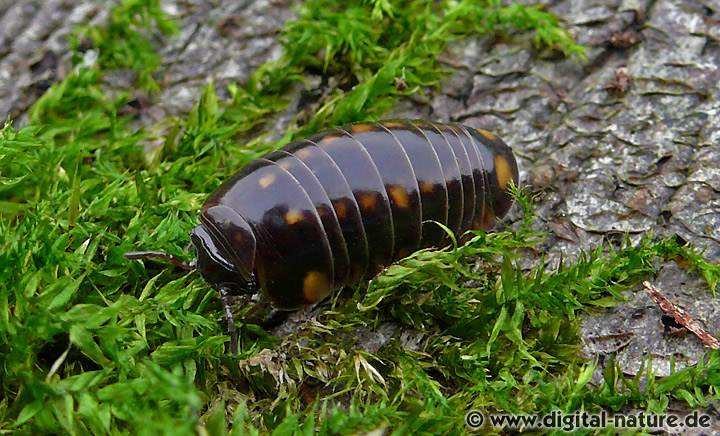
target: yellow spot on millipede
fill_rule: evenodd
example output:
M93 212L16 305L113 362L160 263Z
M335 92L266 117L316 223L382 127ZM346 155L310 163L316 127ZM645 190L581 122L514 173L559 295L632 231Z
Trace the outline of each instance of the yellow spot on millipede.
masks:
M481 216L477 217L473 225L474 229L489 230L493 228L495 224L496 218L494 213L490 207L486 206Z
M262 188L266 188L272 184L275 181L276 177L274 174L269 174L260 178L258 182L259 184Z
M432 182L428 181L422 181L420 184L420 188L423 193L432 193L434 189L434 186Z
M291 164L288 160L284 160L280 162L279 161L278 165L285 170L289 170L290 169L292 165Z
M400 122L390 121L389 121L381 123L387 128L390 129L401 129L409 127L405 124Z
M388 192L390 197L393 201L396 206L400 208L407 208L409 205L409 196L406 190L402 186L396 185L392 185L394 186L389 187Z
M330 293L331 289L331 285L326 274L318 271L310 271L305 277L303 281L303 292L306 302L313 303L319 301Z
M297 223L303 220L303 215L301 211L294 209L290 209L285 215L285 220L288 225L292 225Z
M306 159L310 157L312 153L311 149L308 147L295 151L294 155L300 159Z
M366 123L360 123L358 124L353 124L351 127L351 131L353 134L364 133L369 132L375 130L375 128L372 124Z
M340 138L342 136L334 134L333 134L329 134L325 136L320 140L320 143L327 144L328 144Z
M321 206L316 207L316 210L321 219L321 220L329 216L330 214L330 209L323 205L319 205Z
M497 136L491 132L488 131L483 129L476 129L483 137L491 141L495 141L497 138Z
M371 210L375 208L377 201L376 197L374 193L362 193L359 198L359 203L363 210Z
M495 165L498 184L501 190L506 190L508 184L512 178L513 174L509 164L505 157L498 154L495 158Z
M333 204L334 209L337 216L339 220L342 220L346 219L347 213L347 205L342 201L335 201Z

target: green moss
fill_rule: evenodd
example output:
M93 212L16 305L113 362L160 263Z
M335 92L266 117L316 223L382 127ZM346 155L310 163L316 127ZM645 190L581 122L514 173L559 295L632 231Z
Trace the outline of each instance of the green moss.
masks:
M97 63L104 69L127 69L136 73L139 85L148 90L158 90L158 85L152 76L161 64L161 59L152 42L154 34L167 36L177 32L176 23L162 10L160 0L122 0L112 11L105 26L79 26L70 38L70 44L75 53L74 62L81 63L80 49L93 48L98 51Z
M578 357L578 314L615 303L623 292L654 270L654 259L682 258L704 276L713 290L718 284L720 269L678 242L645 240L637 246L601 247L572 264L549 272L543 263L524 274L517 263L543 236L532 231L532 201L524 193L516 193L526 217L514 231L473 234L468 242L443 250L420 250L370 282L338 293L317 318L278 340L256 325L240 323L241 352L236 357L224 353L225 333L217 296L195 273L182 274L165 266L126 261L121 254L134 249L161 249L182 256L203 199L225 178L253 158L296 137L336 123L379 117L401 98L437 86L448 73L436 60L450 42L475 35L522 30L542 50L554 50L581 58L583 53L553 16L535 7L503 6L500 2L350 1L309 0L300 7L298 19L285 25L283 57L262 66L246 83L230 86L231 100L220 101L210 83L185 119L168 119L148 130L135 130L124 107L137 91L107 92L103 77L114 68L135 71L140 87L157 89L160 60L152 40L176 29L154 0L124 0L114 8L107 26L79 28L73 41L78 65L62 82L55 84L31 109L29 126L18 129L8 122L0 134L0 431L22 433L193 433L224 434L230 422L235 434L343 433L388 427L398 433L449 432L462 428L464 413L471 408L520 412L635 407L661 412L673 397L696 407L717 398L720 356L714 352L698 365L643 385L608 366L605 385L591 389L587 383L596 366ZM327 94L302 110L281 140L265 141L264 124L287 107L287 92L311 72L333 77ZM398 326L417 332L419 343L411 350L394 339L378 350L361 350L357 333ZM80 50L97 49L97 62L87 65ZM149 141L158 146L145 153Z

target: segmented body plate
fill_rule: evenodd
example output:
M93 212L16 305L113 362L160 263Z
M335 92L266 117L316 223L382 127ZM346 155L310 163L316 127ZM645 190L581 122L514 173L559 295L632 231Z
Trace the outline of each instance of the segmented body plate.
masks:
M393 261L406 256L418 249L443 243L445 232L431 221L440 222L458 234L470 229L490 229L510 208L512 200L508 190L511 182L518 183L517 165L510 148L492 133L455 124L443 124L417 120L395 120L375 123L359 123L327 131L291 144L247 166L212 195L205 208L221 204L233 209L249 223L257 241L255 268L259 284L278 309L292 309L321 300L335 288L371 276ZM226 235L232 246L232 236Z

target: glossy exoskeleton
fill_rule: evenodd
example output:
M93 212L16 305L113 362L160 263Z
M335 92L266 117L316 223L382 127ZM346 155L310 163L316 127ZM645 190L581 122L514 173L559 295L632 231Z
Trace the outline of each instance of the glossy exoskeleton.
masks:
M380 122L364 122L326 131L296 142L251 163L227 181L208 199L201 212L200 223L190 234L198 258L188 265L162 252L128 252L128 259L162 257L181 267L196 268L211 285L220 291L224 301L230 330L234 330L227 295L262 291L276 309L291 310L320 301L335 289L372 276L391 263L421 248L448 243L444 230L432 221L444 224L457 234L472 229L490 229L509 209L512 203L509 186L518 183L518 170L512 151L503 141L490 132L457 124L443 124L417 120L395 120Z

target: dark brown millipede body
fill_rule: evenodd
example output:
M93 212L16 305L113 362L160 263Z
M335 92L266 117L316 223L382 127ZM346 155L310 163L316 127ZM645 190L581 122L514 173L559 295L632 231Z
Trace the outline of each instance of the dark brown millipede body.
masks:
M185 264L159 252L128 253L127 258L163 257L177 265L198 269L205 279L222 293L224 302L228 294L263 292L277 310L291 310L320 301L335 289L370 277L394 261L422 248L447 243L446 234L434 221L444 224L457 234L473 229L491 229L498 218L506 214L512 203L509 186L518 183L517 164L510 148L493 133L457 124L442 124L417 119L358 123L326 131L296 142L251 163L227 181L208 199L201 212L200 223L190 234L197 256L195 263Z

